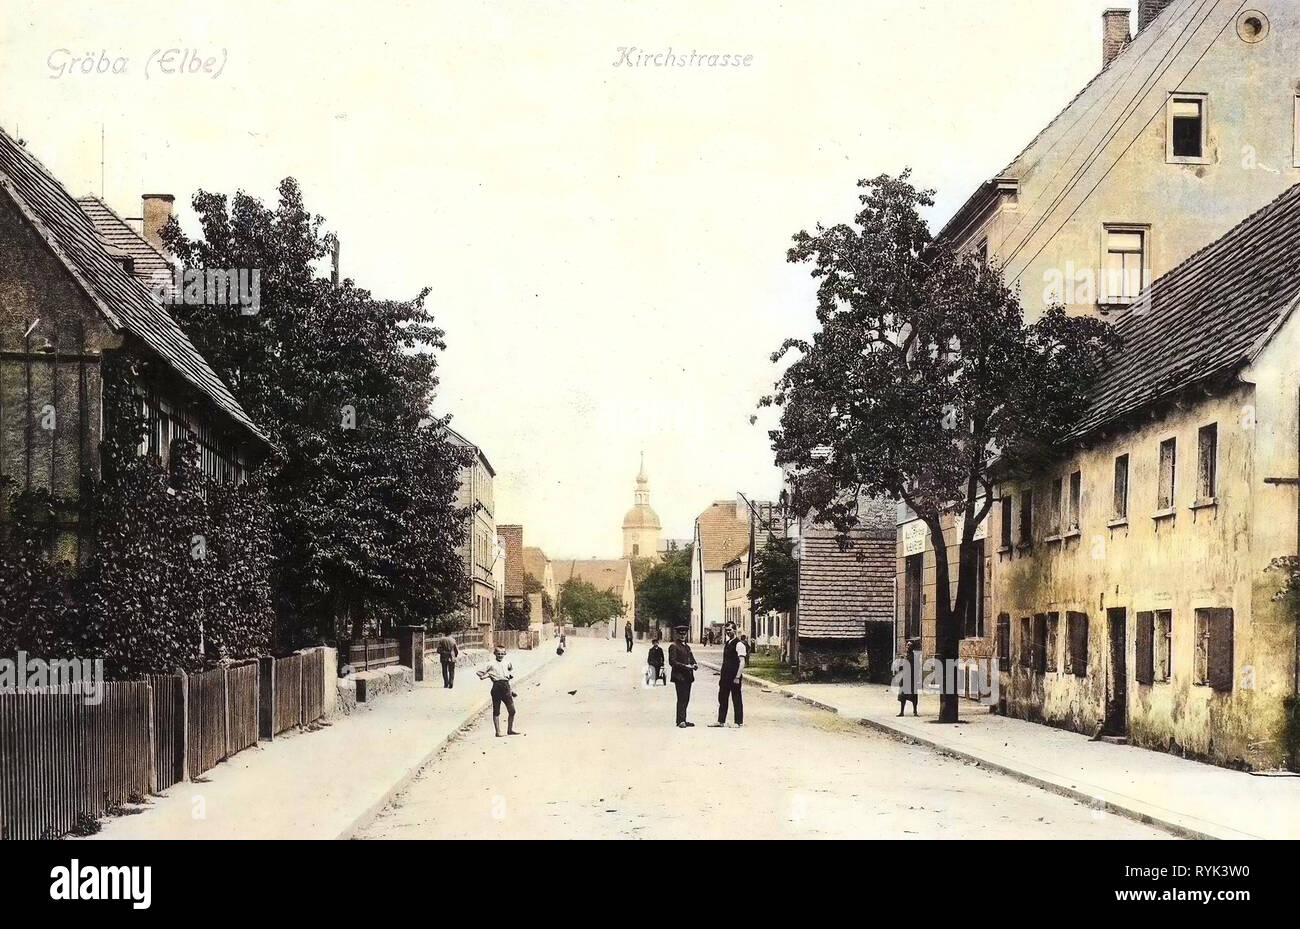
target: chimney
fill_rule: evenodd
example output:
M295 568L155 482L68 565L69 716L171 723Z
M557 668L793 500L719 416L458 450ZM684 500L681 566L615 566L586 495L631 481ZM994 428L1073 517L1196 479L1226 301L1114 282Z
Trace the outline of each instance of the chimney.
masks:
M1142 32L1171 4L1173 0L1139 0L1138 13L1138 33Z
M161 231L172 215L174 196L169 194L144 194L142 198L143 236L152 245L161 251L166 251L160 235Z
M1103 45L1102 49L1103 63L1103 69L1109 66L1124 49L1131 39L1130 32L1131 11L1126 8L1114 8L1106 10L1103 14Z

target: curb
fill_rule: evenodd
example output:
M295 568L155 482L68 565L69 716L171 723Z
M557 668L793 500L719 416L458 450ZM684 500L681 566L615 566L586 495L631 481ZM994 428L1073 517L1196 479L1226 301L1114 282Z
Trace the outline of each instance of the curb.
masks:
M893 726L880 720L864 717L844 717L860 725L877 731L894 739L922 745L936 752L970 762L1013 779L1064 797L1089 804L1100 803L1108 810L1131 820L1162 829L1181 838L1207 840L1218 840L1226 837L1200 831L1117 802L1110 798L1075 787L1071 787L945 744ZM741 677L766 689L800 701L811 706L839 714L837 708L789 690L786 686L744 672ZM702 660L699 665L718 671L720 666ZM1242 834L1240 838L1259 838Z
M491 707L491 698L488 697L467 712L447 735L443 737L417 762L412 766L385 791L380 799L370 805L334 838L338 840L348 840L354 838L356 833L368 826L399 792L405 789L468 724ZM552 653L537 667L514 680L521 684L545 669L556 656Z

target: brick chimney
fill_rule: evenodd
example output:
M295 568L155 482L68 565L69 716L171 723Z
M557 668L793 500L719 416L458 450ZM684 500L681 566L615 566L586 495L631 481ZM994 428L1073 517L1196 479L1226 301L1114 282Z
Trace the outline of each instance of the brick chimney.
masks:
M1139 0L1138 13L1138 33L1143 32L1174 0Z
M1123 50L1131 39L1130 30L1131 10L1124 8L1107 9L1103 14L1103 45L1102 49L1103 63L1103 68L1108 67Z
M160 235L161 231L172 215L174 196L169 194L144 194L142 198L143 204L142 210L143 236L148 242L161 251L166 251Z

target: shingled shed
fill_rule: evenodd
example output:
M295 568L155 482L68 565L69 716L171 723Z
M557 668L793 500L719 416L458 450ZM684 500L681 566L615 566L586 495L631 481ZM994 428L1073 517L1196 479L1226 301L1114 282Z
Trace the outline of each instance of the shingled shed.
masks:
M800 528L796 664L802 677L849 674L862 675L875 682L888 683L893 652L895 520L896 506L886 500L866 498L859 505L859 522L842 545L836 529L810 521Z

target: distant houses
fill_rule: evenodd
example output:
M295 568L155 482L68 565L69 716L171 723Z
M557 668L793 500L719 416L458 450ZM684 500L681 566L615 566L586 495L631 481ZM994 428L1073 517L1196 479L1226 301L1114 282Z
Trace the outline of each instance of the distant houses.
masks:
M690 638L692 642L717 641L726 620L727 600L727 567L750 547L750 528L748 508L742 499L716 501L698 515L694 525L690 597Z
M490 629L503 593L494 574L498 559L498 529L495 522L494 469L483 450L460 433L448 427L447 436L455 445L472 450L472 461L461 469L457 506L466 512L466 537L460 548L470 585L467 594L467 624L473 628Z

